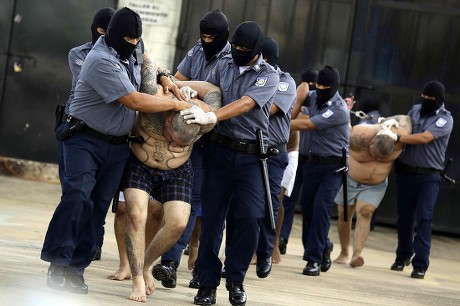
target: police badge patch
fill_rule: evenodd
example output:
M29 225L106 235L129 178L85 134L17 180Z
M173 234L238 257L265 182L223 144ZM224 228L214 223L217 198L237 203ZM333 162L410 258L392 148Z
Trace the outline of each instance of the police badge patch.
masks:
M289 84L285 82L280 82L278 88L279 91L283 92L287 91L288 87L289 89Z
M324 118L328 118L334 114L332 110L328 109L327 111L322 114L322 115Z
M448 121L442 118L439 118L436 122L436 126L441 127L443 127L447 122Z
M260 87L266 86L265 85L268 79L268 77L258 77L256 81L255 86Z
M75 61L75 65L76 64L80 66L82 66L84 62L82 59L76 59Z

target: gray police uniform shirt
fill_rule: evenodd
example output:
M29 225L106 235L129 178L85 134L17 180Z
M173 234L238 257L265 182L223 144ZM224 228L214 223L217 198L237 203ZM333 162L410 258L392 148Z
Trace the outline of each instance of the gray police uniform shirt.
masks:
M275 94L273 102L279 109L279 111L269 117L269 136L268 145L274 146L288 143L289 138L290 124L293 106L296 100L296 85L294 80L289 73L281 71L279 67L276 69L280 79L277 90Z
M342 157L342 148L346 148L348 154L350 127L350 113L345 102L338 92L321 108L319 110L316 103L310 103L310 118L316 127L317 128L311 131L311 145L310 152L315 155L323 157Z
M120 136L128 134L131 130L137 113L117 101L118 99L131 93L139 89L141 81L140 65L134 65L134 57L130 56L129 62L134 74L131 75L128 69L128 64L122 62L113 48L107 46L104 36L101 36L90 51L85 60L75 88L75 94L69 109L70 115L82 120L91 128L99 132L107 135ZM130 74L133 79L133 84L130 79Z
M433 134L435 140L429 143L422 145L423 144L414 145L406 144L404 149L399 159L402 163L414 167L431 168L443 171L445 158L445 154L452 129L453 129L453 119L450 112L442 106L432 115L420 117L421 104L415 104L410 110L408 114L411 118L412 122L412 134L427 132L428 131Z
M177 70L184 76L190 80L195 81L204 81L220 59L231 52L231 46L228 42L222 50L211 58L209 61L206 60L202 45L201 40L199 40L192 49L189 50L187 54L177 67Z
M215 128L218 133L229 137L235 140L241 140L257 142L257 130L261 128L265 141L268 137L269 112L279 81L279 75L275 69L263 60L260 53L257 62L240 74L239 68L233 61L231 55L227 55L223 57L209 75L206 81L220 87L222 91L223 99L222 107L246 95L251 98L258 104L248 112L225 121L219 121Z
M312 131L306 130L300 130L299 133L299 154L300 154L304 156L308 156L310 152ZM312 105L316 103L316 91L314 90L308 93L309 102L309 106L302 106L301 109L302 114L306 115L310 115L310 105Z
M88 42L84 44L73 48L69 51L68 58L69 67L71 71L72 75L72 83L69 98L65 106L65 113L69 114L69 108L70 102L73 98L76 84L78 77L81 71L81 68L87 55L90 51L92 46L92 42Z

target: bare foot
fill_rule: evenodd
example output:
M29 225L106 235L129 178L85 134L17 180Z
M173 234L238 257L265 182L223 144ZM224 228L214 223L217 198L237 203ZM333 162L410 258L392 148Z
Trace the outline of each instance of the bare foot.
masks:
M195 263L197 258L198 252L198 247L193 247L189 245L189 253L188 264L188 268L189 270L193 270L195 267Z
M343 255L341 252L340 255L332 262L335 263L340 264L344 264L348 263L349 259L349 256L347 255Z
M146 289L144 280L142 276L137 276L133 278L133 290L130 296L129 297L130 300L138 302L146 302Z
M353 267L359 267L364 265L364 258L360 255L356 256L353 256L351 261L350 262L350 266Z
M119 281L131 279L132 276L131 275L130 268L128 267L119 267L119 268L117 271L112 274L107 276L108 279L113 280L117 280Z
M254 254L250 263L251 265L255 265L257 262L257 256L258 255Z
M143 277L145 281L145 294L147 295L151 295L155 290L154 280L152 274L150 273L150 269L146 270L148 271L144 271L144 277Z
M275 264L277 264L281 262L281 255L278 247L274 247L272 254L272 262Z

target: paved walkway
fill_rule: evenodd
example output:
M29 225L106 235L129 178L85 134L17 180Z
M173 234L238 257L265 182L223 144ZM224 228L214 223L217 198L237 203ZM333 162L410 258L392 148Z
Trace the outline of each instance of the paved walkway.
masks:
M424 280L410 279L411 266L402 272L393 272L389 268L394 259L394 251L396 244L396 233L394 229L377 226L370 236L363 255L366 261L365 266L358 268L333 264L329 272L323 273L318 277L310 277L300 274L305 264L301 259L303 249L300 240L301 225L299 216L296 216L292 236L282 262L274 267L269 277L265 279L258 279L255 272L255 267L251 266L244 285L248 295L248 305L460 305L460 239L434 235L430 268ZM43 238L49 221L60 197L60 185L26 180L0 175L0 305L50 306L57 305L137 305L127 299L131 291L131 281L110 281L105 277L118 268L118 258L113 229L113 214L109 212L106 222L106 234L101 261L94 262L87 270L85 276L89 289L89 295L79 295L55 291L46 287L45 283L48 264L39 259ZM196 290L187 288L191 275L186 266L187 258L185 255L178 270L178 286L174 289L165 289L156 281L157 290L147 300L147 305L192 305ZM217 305L229 305L227 292L223 284L218 288ZM339 245L335 222L333 222L330 235L336 246L332 254L333 259L338 255Z

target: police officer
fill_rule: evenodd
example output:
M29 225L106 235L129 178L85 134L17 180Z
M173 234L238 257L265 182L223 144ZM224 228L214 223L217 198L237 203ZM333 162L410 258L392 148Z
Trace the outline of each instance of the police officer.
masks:
M92 41L73 48L69 51L68 58L69 65L72 75L72 82L70 94L68 100L65 105L58 105L56 112L56 126L55 131L58 144L58 165L60 181L63 182L64 165L62 148L63 148L62 142L59 137L63 130L65 121L69 112L70 101L71 101L74 95L75 86L83 64L87 55L100 36L105 34L109 23L112 16L115 14L116 10L112 8L108 7L107 8L103 8L97 11L93 18L93 21L91 27ZM101 256L101 248L103 244L104 228L102 225L98 240L98 247L92 260L100 260Z
M262 130L265 141L268 137L269 112L273 97L278 87L279 76L273 67L263 61L261 51L264 35L259 25L251 20L240 24L232 35L231 44L231 54L222 58L206 80L220 87L223 93L223 107L216 111L205 113L199 110L193 109L183 111L185 119L194 118L189 122L204 124L218 121L204 155L204 169L202 206L203 220L197 264L200 283L200 288L193 302L198 305L210 305L216 302L216 288L220 284L222 264L218 256L223 234L223 230L226 213L233 214L236 220L234 236L231 251L226 260L227 277L226 286L229 293L229 300L232 305L245 305L247 297L243 287L244 278L257 245L260 224L265 214L265 204L263 180L259 159L260 149L256 131ZM239 200L228 207L231 197L235 197Z
M107 8L103 8L97 11L93 18L93 21L91 27L92 41L73 48L69 51L68 58L69 67L72 74L72 82L71 89L68 100L62 109L62 105L58 105L56 112L56 121L57 125L55 130L58 143L59 156L62 157L62 143L58 137L62 130L65 121L69 112L70 101L71 101L74 95L75 86L83 64L87 55L100 36L105 34L109 23L112 16L115 14L116 10L108 7ZM62 182L62 178L64 170L63 160L59 157L59 176Z
M282 71L277 64L279 56L279 47L277 42L273 38L265 37L262 49L262 53L265 60L276 69L279 74L280 80L270 111L269 124L269 148L274 148L278 150L278 154L267 159L268 169L270 181L270 187L275 223L276 225L278 218L278 211L280 204L279 196L281 191L281 183L284 172L288 164L288 155L286 146L289 139L290 124L292 111L293 106L296 100L296 85L294 80L289 73ZM272 263L272 254L274 245L275 233L271 228L269 220L265 219L261 226L257 252L256 274L260 278L264 278L268 276L271 271Z
M411 274L412 278L423 279L429 266L429 257L431 245L432 221L434 206L438 195L440 183L440 174L443 170L447 146L453 126L453 119L450 112L444 107L445 91L443 84L437 81L431 81L424 86L421 96L421 104L413 105L408 114L412 121L412 134L406 135L396 135L395 140L405 144L405 149L397 161L395 167L397 176L398 196L397 208L398 216L397 226L398 238L398 245L396 251L396 259L390 270L401 271L412 261L413 270Z
M296 203L299 201L300 193L303 181L303 166L308 158L310 147L310 139L311 131L301 130L299 133L299 151L297 167L293 189L290 196L286 196L283 201L284 215L283 223L281 229L279 243L280 254L285 254L290 233L292 228ZM318 74L318 70L312 66L302 72L301 77L301 84L297 87L296 102L293 108L292 119L296 119L300 112L305 115L309 115L310 105L315 103L316 99L316 85Z
M230 53L230 43L228 42L229 32L229 26L227 18L220 10L216 9L209 12L204 15L200 22L200 39L188 53L178 66L177 71L174 76L178 79L184 81L190 80L195 81L204 81L207 77L212 69L216 66L218 60ZM179 240L169 251L162 255L161 262L153 267L152 273L155 278L161 282L164 287L171 288L176 287L176 270L179 265L182 252L191 238L192 230L195 232L195 236L201 232L201 195L203 171L202 163L205 143L207 142L207 137L203 136L194 145L191 157L193 171L194 175L193 180L193 188L190 218L186 228ZM199 283L196 272L194 270L193 278L190 282L189 286L193 288L199 288ZM196 257L197 248L194 244L191 248L190 261L194 261ZM194 266L191 262L189 266Z
M121 8L112 18L109 24L107 34L99 39L88 54L85 60L75 88L75 92L69 108L69 114L62 132L65 171L63 178L61 200L50 222L41 254L41 259L50 263L47 275L47 286L56 289L66 289L75 293L87 293L88 289L83 276L85 268L89 265L97 247L98 232L104 221L111 199L117 190L129 151L127 136L133 125L137 110L148 112L156 112L170 110L180 110L190 107L186 101L173 101L139 93L140 79L140 66L135 66L132 54L142 34L142 25L140 16L129 8Z
M326 66L319 72L316 88L316 102L311 106L309 119L305 116L291 121L291 129L312 130L311 139L310 154L303 170L304 176L301 202L303 217L302 239L304 248L304 254L303 259L308 262L303 271L303 275L318 276L321 272L325 272L331 267L320 267L325 258L330 264L330 253L332 249L332 245L328 238L330 223L330 212L334 198L341 185L341 175L336 172L341 163L342 149L349 147L349 128L350 116L346 104L338 92L339 81L340 77L337 69L331 66Z

